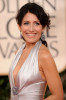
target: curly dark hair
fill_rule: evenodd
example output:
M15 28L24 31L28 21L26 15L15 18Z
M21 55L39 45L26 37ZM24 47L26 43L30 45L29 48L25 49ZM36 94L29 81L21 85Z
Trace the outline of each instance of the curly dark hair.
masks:
M44 9L42 7L35 3L29 3L31 2L28 3L21 7L17 14L16 19L17 23L21 26L22 22L23 19L27 12L28 13L29 12L34 14L35 15L36 15L40 22L43 27L48 26L46 27L50 28L50 22L49 15L45 13Z

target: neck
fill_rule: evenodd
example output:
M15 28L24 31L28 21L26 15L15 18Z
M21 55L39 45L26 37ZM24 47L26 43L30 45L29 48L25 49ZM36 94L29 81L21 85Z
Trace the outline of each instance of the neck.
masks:
M33 48L36 43L37 42L33 43L30 43L26 42L26 49L28 49Z
M35 45L39 40L33 43L26 42L26 47L24 48L29 49L30 49L34 47Z

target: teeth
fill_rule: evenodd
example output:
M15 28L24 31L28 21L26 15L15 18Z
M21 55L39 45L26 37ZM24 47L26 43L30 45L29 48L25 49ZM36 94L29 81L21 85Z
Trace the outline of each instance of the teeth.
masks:
M35 34L26 34L29 36L35 36Z

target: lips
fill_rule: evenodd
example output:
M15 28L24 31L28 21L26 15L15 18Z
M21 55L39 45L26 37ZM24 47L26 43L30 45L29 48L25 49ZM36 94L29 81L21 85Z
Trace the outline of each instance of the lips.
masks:
M27 36L32 37L33 37L37 34L35 33L27 33Z

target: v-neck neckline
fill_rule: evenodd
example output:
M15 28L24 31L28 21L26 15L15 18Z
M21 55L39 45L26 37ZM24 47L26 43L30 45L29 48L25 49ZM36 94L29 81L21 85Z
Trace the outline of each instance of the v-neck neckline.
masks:
M17 60L17 61L14 68L13 67L12 75L14 87L18 87L18 84L17 84L20 71L23 70L24 66L28 61L28 60L30 57L34 48L35 48L39 41L37 42L36 43L32 49L31 49L29 54L27 58L25 60L18 72L16 78L16 86L15 83L14 74L13 73L18 62L20 58L22 53L23 53L24 47L25 49L26 44L24 44L23 48L21 48L20 52L21 50L21 52L18 59ZM19 52L19 51L18 50L18 52ZM17 54L18 54L18 53L17 52Z

